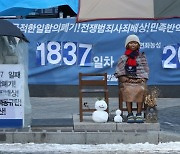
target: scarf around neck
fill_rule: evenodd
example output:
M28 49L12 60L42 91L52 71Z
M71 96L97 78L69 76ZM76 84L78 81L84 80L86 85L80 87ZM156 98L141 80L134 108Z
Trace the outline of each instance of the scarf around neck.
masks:
M125 54L128 58L125 65L126 74L129 75L134 75L132 76L136 75L136 68L137 64L136 59L139 54L139 51L138 50L134 51L128 49L128 50L125 51Z

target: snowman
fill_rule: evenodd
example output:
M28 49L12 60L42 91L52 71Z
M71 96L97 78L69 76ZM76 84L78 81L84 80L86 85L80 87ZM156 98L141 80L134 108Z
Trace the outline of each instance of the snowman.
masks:
M122 121L121 112L122 111L118 109L117 111L116 109L116 116L114 118L114 122L119 123L123 122Z
M107 109L107 105L105 101L103 100L97 100L95 103L95 107L96 111L93 112L92 116L92 120L95 122L104 123L102 122L107 122L108 118L108 114L105 110Z

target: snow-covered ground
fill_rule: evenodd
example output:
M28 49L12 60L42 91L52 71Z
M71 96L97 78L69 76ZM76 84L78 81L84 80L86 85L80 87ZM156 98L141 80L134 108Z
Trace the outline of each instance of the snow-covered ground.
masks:
M180 153L180 142L170 142L168 143L160 143L157 145L147 143L129 144L101 144L95 145L75 144L70 145L58 144L36 144L32 143L24 144L19 143L11 144L0 144L0 153L4 154L11 153L11 154L16 153L26 153L31 154L29 153L40 154L86 154L136 154L158 154L156 153L165 154L176 154Z

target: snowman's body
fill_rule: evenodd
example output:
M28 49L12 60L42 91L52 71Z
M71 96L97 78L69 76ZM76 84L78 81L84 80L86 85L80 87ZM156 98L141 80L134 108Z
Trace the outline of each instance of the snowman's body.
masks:
M121 116L121 110L117 109L119 110L116 110L116 116L114 118L114 122L121 123L123 120Z
M108 118L108 114L105 110L107 109L107 105L105 101L103 100L98 100L97 102L96 100L95 107L96 111L93 112L92 117L93 121L96 122L107 122Z

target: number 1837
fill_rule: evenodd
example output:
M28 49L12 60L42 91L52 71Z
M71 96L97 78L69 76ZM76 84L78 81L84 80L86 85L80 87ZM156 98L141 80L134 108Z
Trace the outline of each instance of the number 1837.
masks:
M37 44L36 57L36 61L38 65L42 65L43 66L49 64L69 65L74 65L87 66L91 64L92 60L92 46L91 44L87 44L72 42L65 42L49 41L51 42L43 43L39 43Z

